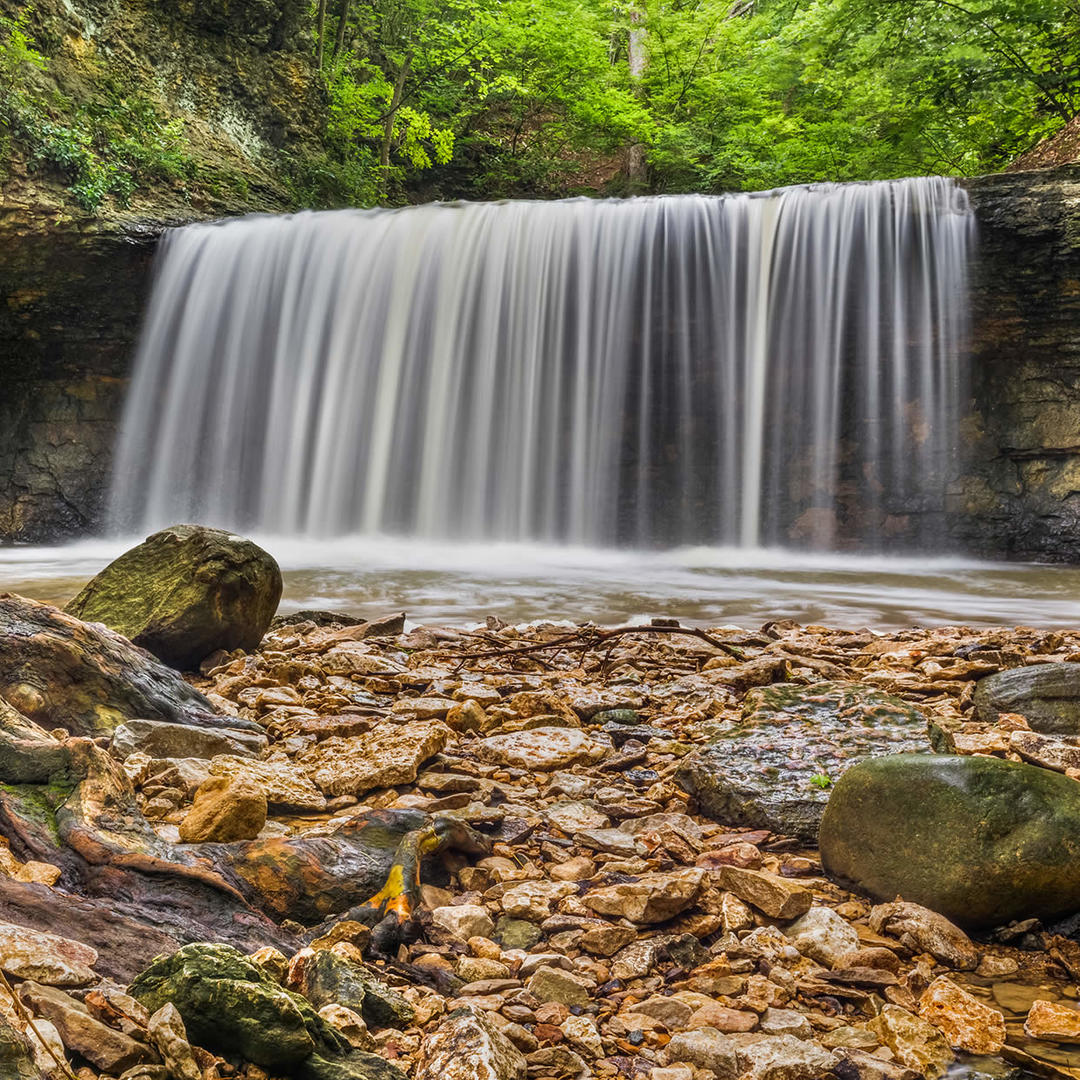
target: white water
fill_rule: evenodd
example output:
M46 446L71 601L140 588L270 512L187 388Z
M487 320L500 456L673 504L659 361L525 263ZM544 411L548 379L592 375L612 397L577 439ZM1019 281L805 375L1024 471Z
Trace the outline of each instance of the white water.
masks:
M962 382L957 360L964 325L966 261L972 226L964 192L944 179L786 189L761 195L459 205L250 218L174 231L164 244L118 450L111 509L117 529L145 531L183 519L290 537L385 536L478 541L553 541L581 546L874 545L896 532L930 545L956 449L953 415Z

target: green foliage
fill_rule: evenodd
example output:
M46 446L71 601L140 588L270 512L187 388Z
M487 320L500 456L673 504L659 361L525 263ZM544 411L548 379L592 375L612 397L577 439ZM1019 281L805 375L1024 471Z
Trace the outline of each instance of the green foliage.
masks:
M809 778L809 782L820 789L825 790L832 786L833 782L831 778L826 773L820 773L814 775Z

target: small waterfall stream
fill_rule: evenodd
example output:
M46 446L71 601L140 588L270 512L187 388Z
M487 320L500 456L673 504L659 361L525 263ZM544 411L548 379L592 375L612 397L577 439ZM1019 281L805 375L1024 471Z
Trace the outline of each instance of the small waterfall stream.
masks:
M116 528L148 530L180 519L293 536L396 535L444 539L533 540L595 545L881 546L896 537L912 546L933 544L956 447L968 256L974 230L964 191L946 179L790 188L756 195L434 205L416 208L253 217L174 230L163 243L116 456L111 509Z

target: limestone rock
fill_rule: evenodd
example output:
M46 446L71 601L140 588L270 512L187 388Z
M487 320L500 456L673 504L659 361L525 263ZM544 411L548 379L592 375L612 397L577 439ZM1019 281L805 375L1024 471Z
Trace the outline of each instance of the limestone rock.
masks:
M448 1014L436 1030L427 1035L421 1044L414 1080L525 1080L527 1073L527 1061L514 1045L485 1017L468 1009L460 1009Z
M738 898L756 908L772 918L781 919L794 919L807 914L813 902L813 894L804 886L775 874L731 866L722 866L713 871L712 877L721 887L735 894Z
M705 872L699 869L684 869L667 873L646 874L634 881L591 890L582 898L585 905L600 914L626 918L633 922L645 924L663 922L676 916L691 906L697 898L705 882Z
M185 843L218 842L224 843L256 838L266 823L267 811L267 798L263 792L241 777L212 776L196 791L193 805L179 825L179 837Z
M367 1024L379 1027L404 1027L413 1021L415 1011L407 1000L362 964L344 959L333 950L320 949L299 953L290 966L290 986L298 991L317 1009L329 1004L338 1004L359 1012Z
M161 1055L172 1080L202 1080L202 1071L194 1057L181 1016L172 1003L166 1003L149 1018L147 1032L151 1041Z
M0 1014L0 1074L7 1080L42 1080L42 1073L35 1062L34 1052L27 1038Z
M359 795L373 788L414 782L421 765L442 750L451 736L451 730L442 722L419 720L404 724L383 723L367 734L345 738L332 737L320 743L298 760L313 782L328 796Z
M673 1036L667 1046L665 1052L668 1063L685 1062L711 1071L721 1080L732 1080L741 1074L741 1069L733 1040L714 1029L706 1027L699 1030L679 1033Z
M917 1070L930 1080L941 1075L954 1060L954 1054L947 1041L940 1031L922 1019L895 1005L888 1004L883 1006L879 1015L865 1025L876 1034L883 1045L887 1046L901 1065Z
M919 1000L919 1016L939 1029L954 1049L973 1054L989 1055L998 1053L1005 1043L1006 1033L1004 1014L987 1005L945 976L939 976L930 985Z
M20 985L18 993L23 1004L36 1015L43 1016L55 1026L66 1048L76 1051L101 1070L116 1075L138 1065L156 1063L157 1055L150 1047L111 1027L94 1018L83 1003L56 989L43 986L28 980Z
M519 732L491 736L476 743L476 751L481 760L536 772L547 772L577 764L597 763L613 750L610 741L572 728L542 727Z
M566 1018L559 1027L563 1034L571 1045L588 1060L598 1059L604 1055L604 1048L595 1021L585 1015L579 1016L573 1015Z
M259 761L228 755L220 755L212 758L210 771L213 776L240 780L263 791L270 808L286 811L323 811L326 807L325 797L302 770L297 768L288 757L276 754Z
M981 679L976 686L974 701L979 718L987 723L995 723L1000 713L1017 713L1024 716L1033 731L1056 735L1080 735L1080 663L1063 662L1023 666L999 672Z
M190 725L132 718L114 731L109 749L118 760L124 760L134 753L147 753L153 759L176 758L208 759L220 754L259 758L267 751L268 739L263 733L228 728L194 727Z
M434 909L431 914L433 923L454 937L464 942L473 937L491 937L495 929L494 923L485 908L471 904L445 906Z
M502 897L502 906L505 913L512 918L519 918L539 922L550 915L552 905L562 898L577 893L577 886L569 882L538 881L524 883L507 890Z
M1032 764L1060 772L1065 772L1071 769L1080 769L1080 745L1076 744L1076 738L1065 739L1043 735L1033 731L1013 731L1009 738L1009 749Z
M913 903L898 901L874 907L869 914L868 923L875 932L893 936L914 953L928 953L949 966L962 970L972 970L978 965L978 951L966 934L938 913Z
M269 627L282 593L282 578L276 561L254 543L227 532L194 525L177 525L154 534L107 566L68 604L66 611L86 621L102 623L176 668L194 671L203 658L218 650L255 649Z
M864 762L846 773L833 791L821 828L820 847L823 866L832 876L880 900L890 900L898 895L932 909L965 926L992 926L1027 917L1052 918L1080 910L1080 785L1065 776L1029 765L987 757L898 755Z
M800 952L828 967L841 966L840 962L846 955L860 948L859 937L853 926L840 916L831 908L823 906L814 906L784 931Z
M543 965L533 974L528 983L528 991L541 1002L557 1002L570 1006L586 1006L589 1001L589 986L580 978L568 972Z
M738 1059L744 1080L817 1080L830 1074L837 1061L836 1056L811 1040L788 1034L780 1034L757 1040L738 1048Z
M1080 1011L1060 1004L1043 1001L1036 1001L1031 1005L1024 1024L1024 1032L1031 1038L1069 1044L1080 1044Z
M375 1044L361 1015L354 1010L338 1004L331 1003L323 1006L318 1011L319 1015L338 1030L354 1048L373 1051Z
M811 778L823 773L833 784L849 768L864 758L926 749L926 719L919 710L900 699L859 683L822 683L810 686L780 684L754 689L747 695L742 722L684 760L675 777L696 798L702 812L721 822L761 828L811 841L816 838L828 796L828 785L822 789Z
M92 969L98 958L98 952L91 946L56 935L9 923L0 923L0 968L9 975L19 979L27 979L50 986L84 986L94 981L96 977Z

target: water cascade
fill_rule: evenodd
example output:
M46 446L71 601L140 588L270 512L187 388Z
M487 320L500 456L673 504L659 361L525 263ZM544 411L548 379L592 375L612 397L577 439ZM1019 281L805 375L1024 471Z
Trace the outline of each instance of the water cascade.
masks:
M434 205L407 209L262 216L185 227L166 235L116 455L111 511L116 528L146 530L181 519L294 536L401 535L453 539L558 541L590 545L795 544L819 547L927 542L940 517L949 470L955 466L967 260L973 228L965 193L948 180L934 178L785 189L756 195Z

